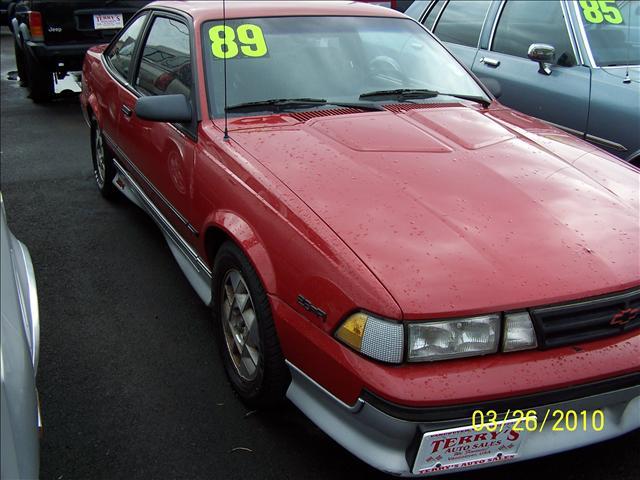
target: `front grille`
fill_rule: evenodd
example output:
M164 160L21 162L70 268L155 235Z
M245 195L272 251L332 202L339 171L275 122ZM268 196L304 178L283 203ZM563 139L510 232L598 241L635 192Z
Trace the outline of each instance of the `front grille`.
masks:
M580 343L608 337L632 330L640 327L640 288L625 292L568 304L531 309L531 314L536 326L539 346L544 349Z

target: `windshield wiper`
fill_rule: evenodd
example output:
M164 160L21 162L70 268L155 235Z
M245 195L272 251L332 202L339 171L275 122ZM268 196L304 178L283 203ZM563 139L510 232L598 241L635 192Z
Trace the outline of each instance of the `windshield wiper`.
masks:
M283 98L281 99L272 99L250 102L246 102L226 107L227 112L246 110L267 110L274 109L279 110L283 108L301 108L318 105L324 105L328 102L324 99L314 98L301 98L289 99Z
M446 96L450 96L456 98L467 100L475 102L480 103L485 107L488 107L491 103L491 101L484 97L471 95L459 94L445 93L441 93L438 95Z
M402 100L408 99L431 98L439 96L449 96L476 102L483 104L485 107L489 106L491 102L486 98L479 96L449 93L442 93L437 91L425 89L395 89L391 90L383 90L364 93L360 95L360 99L380 97L382 99L390 98Z
M378 111L384 109L376 104L353 102L355 103L337 102L333 102L318 98L300 98L288 99L285 98L281 99L273 99L242 103L226 107L226 112L239 111L247 111L274 110L279 111L285 109L305 108L318 106L333 105L343 107Z
M417 98L430 98L438 96L440 92L426 89L414 89L403 88L399 89L382 90L367 92L360 95L359 98L361 99L377 97L406 99Z

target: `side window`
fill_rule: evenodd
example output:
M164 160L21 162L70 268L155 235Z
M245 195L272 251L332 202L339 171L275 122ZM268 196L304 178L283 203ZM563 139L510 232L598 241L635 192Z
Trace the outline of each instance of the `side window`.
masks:
M428 0L414 0L409 6L404 13L408 16L412 18L418 22L422 16L424 12L426 7L429 5L430 1Z
M435 3L428 14L423 23L427 29L432 30L435 21L446 2L444 1L439 1Z
M188 99L191 95L192 75L190 41L189 30L186 24L174 19L162 17L157 17L154 21L143 49L139 71L135 86L142 94L153 95L184 94Z
M434 33L442 41L472 47L477 47L480 35L487 11L490 5L491 1L478 1L450 0L435 27Z
M506 2L498 23L493 41L492 50L498 52L525 58L532 43L542 43L552 45L556 51L555 60L557 64L567 66L575 65L575 60L562 9L559 1L515 1L511 0Z
M128 78L131 63L137 39L140 35L146 19L146 14L139 17L124 31L106 54L107 59L111 65L124 79Z

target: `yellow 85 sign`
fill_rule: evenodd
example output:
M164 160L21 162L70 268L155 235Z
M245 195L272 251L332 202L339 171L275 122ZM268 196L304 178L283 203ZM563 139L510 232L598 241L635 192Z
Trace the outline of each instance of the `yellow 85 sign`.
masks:
M602 0L598 1L592 0L582 0L579 2L582 9L585 20L590 23L600 24L604 21L613 24L619 24L623 22L623 17L619 9L617 8L615 0Z

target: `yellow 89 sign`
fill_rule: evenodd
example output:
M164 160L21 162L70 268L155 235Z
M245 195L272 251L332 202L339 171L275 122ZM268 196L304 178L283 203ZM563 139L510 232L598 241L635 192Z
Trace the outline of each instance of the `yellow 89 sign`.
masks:
M240 54L243 56L257 58L265 56L268 52L267 45L262 30L259 26L251 24L241 24L235 30L230 26L220 25L216 25L210 28L209 33L209 37L212 43L212 50L213 56L219 59L228 59L236 57Z
M613 24L619 24L623 22L623 17L619 9L617 8L615 0L606 0L602 1L588 0L590 1L581 0L580 5L582 9L585 20L590 23L600 24L604 21Z

